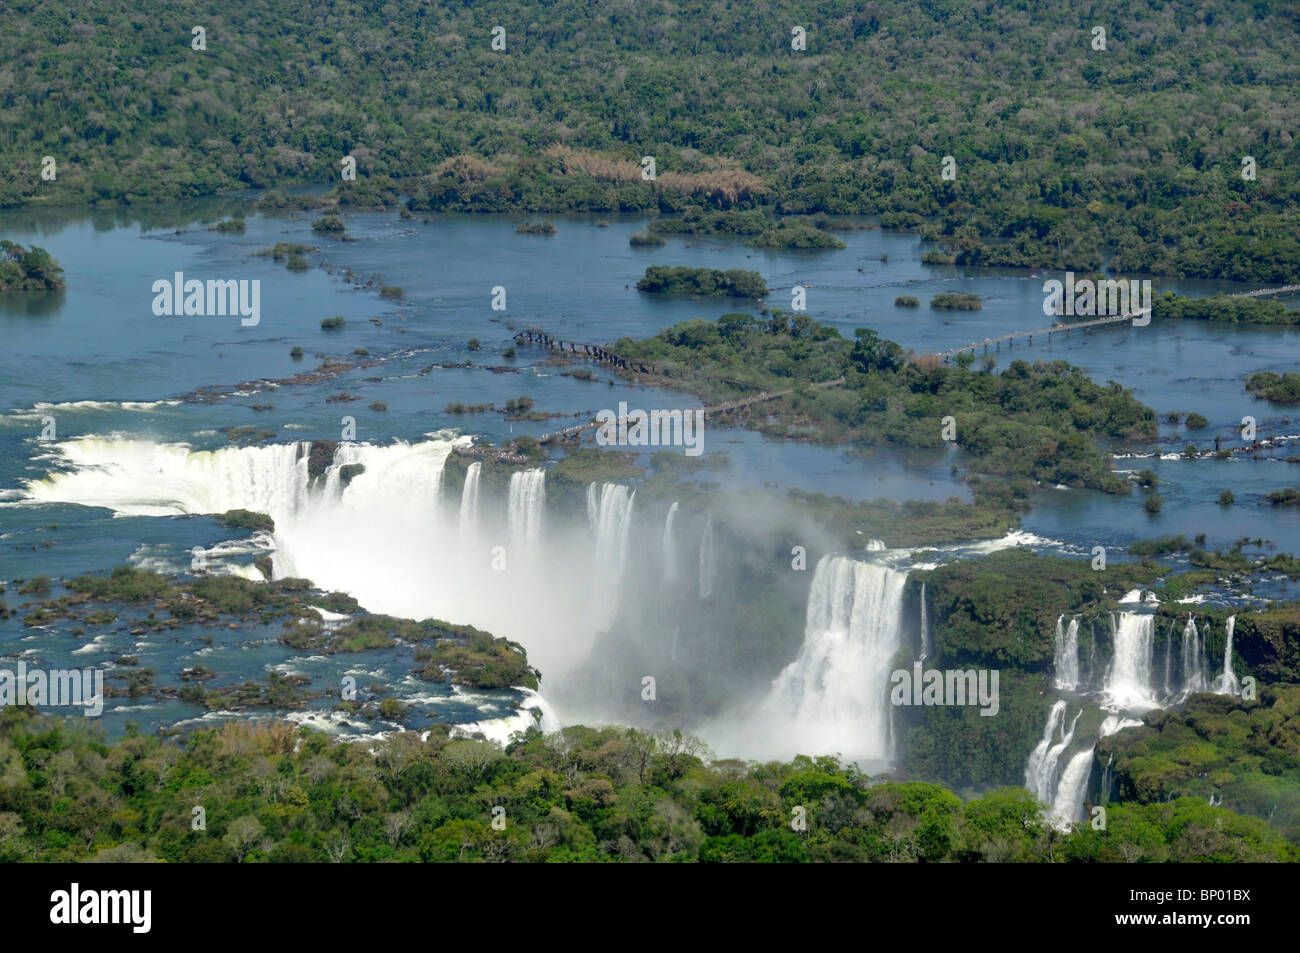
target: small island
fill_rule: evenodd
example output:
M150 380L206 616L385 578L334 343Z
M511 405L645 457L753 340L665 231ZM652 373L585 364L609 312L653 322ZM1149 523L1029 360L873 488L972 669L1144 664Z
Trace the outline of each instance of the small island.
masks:
M0 240L0 291L62 291L65 287L62 268L45 249L35 246L27 248L7 240Z
M937 294L931 299L930 308L940 310L982 310L982 304L978 295L963 293L944 292Z
M1289 404L1300 404L1300 373L1289 372L1281 375L1273 372L1263 371L1250 375L1245 385L1246 389L1257 397L1278 403Z
M740 269L720 270L705 268L650 266L636 286L638 290L649 293L739 297L744 298L762 298L768 294L768 288L762 276L756 272Z

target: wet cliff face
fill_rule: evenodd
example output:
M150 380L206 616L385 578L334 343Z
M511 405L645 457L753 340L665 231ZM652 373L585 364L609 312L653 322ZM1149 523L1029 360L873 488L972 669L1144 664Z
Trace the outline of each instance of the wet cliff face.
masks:
M1292 607L1268 612L1238 614L1234 638L1234 651L1244 669L1255 674L1263 682L1300 682L1300 609Z

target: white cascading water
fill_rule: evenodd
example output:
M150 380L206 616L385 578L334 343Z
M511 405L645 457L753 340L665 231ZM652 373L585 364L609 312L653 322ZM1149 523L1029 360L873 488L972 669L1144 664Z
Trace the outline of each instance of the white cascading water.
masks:
M588 486L587 503L589 523L595 537L593 574L595 582L594 590L597 604L602 607L599 617L601 626L609 626L617 612L627 555L628 539L636 492L621 484L605 483L597 491L597 485L593 483Z
M517 551L532 552L541 540L544 515L545 497L545 470L539 469L512 472L508 490L508 527L512 545Z
M1048 786L1045 782L1043 764L1048 751L1063 719L1067 704L1064 700L1058 699L1049 711L1047 722L1041 740L1031 752L1026 766L1025 777L1025 785L1040 801L1049 802L1049 795L1044 791Z
M1174 625L1172 624L1166 635L1164 657L1163 699L1168 700L1173 697L1171 683Z
M1047 820L1060 829L1065 829L1081 818L1086 792L1094 758L1094 748L1088 748L1077 753L1071 758L1062 772L1055 796L1047 801L1050 806L1047 812Z
M1143 722L1124 717L1124 713L1140 713L1159 707L1153 682L1153 664L1155 617L1148 613L1122 612L1114 625L1112 658L1103 687L1101 704L1109 713L1100 725L1098 740L1127 727L1138 726ZM1050 807L1045 814L1049 822L1063 829L1081 818L1094 759L1095 740L1092 745L1075 753L1061 771L1051 796L1044 797L1048 784L1035 789L1035 794ZM1069 633L1061 634L1061 624L1058 619L1058 639L1068 644ZM1039 747L1029 756L1032 764Z
M1152 666L1154 642L1154 615L1121 611L1115 630L1112 661L1103 690L1104 701L1103 706L1110 710L1142 712L1158 707L1152 683Z
M1076 724L1083 711L1082 706L1066 730L1064 720L1067 704L1064 700L1057 700L1051 708L1042 738L1030 755L1026 768L1025 777L1026 787L1042 802L1050 804L1055 800L1059 778L1057 770L1061 754L1072 744Z
M674 501L668 510L662 540L664 575L665 580L670 582L676 579L676 558L674 538L673 534L675 517L678 509L678 502Z
M1082 818L1088 783L1092 770L1095 754L1095 745L1074 755L1061 773L1060 781L1048 815L1049 821L1059 828L1064 830ZM1099 740L1114 734L1126 727L1139 727L1143 722L1110 713L1101 723L1098 730Z
M458 528L461 539L467 541L474 539L477 533L479 518L479 493L482 464L475 460L467 469L460 502Z
M1223 671L1216 681L1214 691L1220 694L1239 695L1241 691L1239 681L1233 672L1232 663L1232 653L1235 624L1235 616L1229 616L1226 621L1226 636Z
M921 652L922 658L928 658L931 653L930 638L928 624L926 598L926 583L923 581L921 585L920 596L920 618L921 640Z
M480 734L489 740L504 746L515 732L523 732L535 725L546 735L560 730L563 726L553 709L540 694L531 690L523 689L524 699L514 714L494 719L488 719L454 727L451 732L453 737L465 737Z
M799 753L838 752L846 759L878 771L893 759L892 706L889 699L891 666L901 643L902 605L906 574L881 565L826 555L815 568L808 599L803 645L797 658L779 673L766 697L745 717L730 716L715 727L719 743L747 758L787 759Z
M712 594L714 579L714 534L713 523L710 516L706 522L700 545L698 565L698 593L701 600L708 598Z
M1074 692L1079 686L1078 640L1078 617L1072 619L1067 626L1063 625L1063 616L1059 616L1056 624L1054 665L1055 677L1055 688Z
M515 524L525 538L538 535L546 559L536 559L532 573L498 572L487 558L474 558L457 544L462 507L440 505L439 491L444 463L454 447L469 444L468 438L437 436L414 444L342 443L321 479L308 478L308 442L195 451L182 444L90 437L53 444L60 471L26 485L25 500L32 503L58 502L108 508L121 515L219 514L236 508L265 513L275 519L273 575L306 577L322 588L350 593L368 610L413 619L434 618L468 624L523 643L531 660L547 677L547 699L561 711L582 698L563 699L564 674L583 665L607 620L603 600L592 599L592 542L583 528L560 525L542 528L543 476L527 476L517 490ZM365 468L344 485L338 470L348 462ZM621 528L621 544L604 548L625 552L627 519L611 521ZM617 488L623 502L624 518L631 510L627 488Z
M1209 687L1203 662L1201 639L1193 617L1189 612L1189 617L1183 631L1181 656L1183 677L1182 697L1186 698L1190 694L1209 691Z

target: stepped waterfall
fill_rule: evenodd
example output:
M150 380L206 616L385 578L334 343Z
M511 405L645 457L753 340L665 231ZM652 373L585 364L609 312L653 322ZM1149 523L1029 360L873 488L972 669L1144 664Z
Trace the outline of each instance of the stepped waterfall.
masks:
M1190 613L1185 624L1172 626L1165 642L1160 687L1156 683L1154 655L1155 615L1143 612L1122 612L1112 619L1112 653L1103 684L1096 699L1105 713L1092 740L1076 745L1073 722L1067 731L1065 724L1066 699L1058 699L1052 706L1040 741L1029 754L1025 771L1025 784L1048 808L1046 815L1050 822L1063 828L1081 820L1093 767L1096 742L1127 727L1136 727L1143 723L1134 717L1156 708L1185 701L1191 694L1212 690L1207 675L1206 640ZM1079 689L1077 619L1065 625L1063 615L1057 620L1054 652L1055 688L1071 693ZM1223 670L1213 681L1213 692L1236 694L1241 688L1232 670L1232 645L1235 617L1227 618ZM1177 676L1173 668L1177 656Z

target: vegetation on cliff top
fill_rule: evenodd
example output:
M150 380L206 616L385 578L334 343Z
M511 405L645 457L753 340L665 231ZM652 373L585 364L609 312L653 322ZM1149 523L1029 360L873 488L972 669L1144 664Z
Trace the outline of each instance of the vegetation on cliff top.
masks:
M964 803L942 787L918 782L877 783L830 757L752 766L728 760L707 766L700 744L680 733L655 735L622 728L570 728L546 738L534 730L504 751L491 743L451 737L445 726L433 726L426 739L410 731L364 745L350 745L289 724L236 722L192 734L185 745L137 734L109 747L78 723L36 718L26 709L10 708L0 714L0 860L226 862L482 862L679 861L692 862L845 862L1224 860L1295 861L1300 853L1259 821L1188 798L1166 804L1110 806L1107 830L1061 835L1041 823L1038 804L1022 789L999 789ZM207 810L206 830L191 829L191 808L200 796ZM494 830L490 809L502 805L509 821L504 830ZM808 830L796 833L790 824L796 806L805 810ZM59 766L79 765L75 780Z

